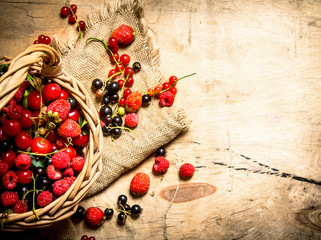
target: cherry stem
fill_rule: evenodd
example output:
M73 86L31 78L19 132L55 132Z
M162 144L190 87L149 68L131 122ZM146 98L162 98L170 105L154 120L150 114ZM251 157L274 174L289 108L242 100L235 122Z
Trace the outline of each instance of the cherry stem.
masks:
M73 11L71 7L71 5L68 5L69 8L71 12L74 17L77 24L77 26L79 33L78 39L81 40L81 32L80 25L76 17L76 16Z

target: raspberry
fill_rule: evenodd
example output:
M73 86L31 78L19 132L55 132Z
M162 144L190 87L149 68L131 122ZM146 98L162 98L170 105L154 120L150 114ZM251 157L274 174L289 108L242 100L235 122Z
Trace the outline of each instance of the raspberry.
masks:
M15 192L10 191L7 191L3 192L0 196L1 203L3 207L9 207L13 206L18 202L19 198L17 193Z
M18 177L16 173L14 171L10 170L8 171L3 175L1 181L2 179L2 182L3 186L7 189L14 189L16 186L18 181Z
M85 159L84 158L80 156L76 156L76 157L72 159L72 166L73 170L77 171L81 171L85 163Z
M76 179L76 177L72 176L70 177L66 177L62 179L66 181L71 185L72 185Z
M48 205L52 202L52 197L53 199L52 193L48 191L44 191L40 193L37 198L37 203L40 207L44 207Z
M70 163L70 159L68 154L64 152L59 152L55 153L52 157L52 164L53 164L55 168L60 169L66 168L69 164Z
M8 170L9 169L9 165L5 162L1 160L0 161L0 176L4 175Z
M7 119L13 119L20 120L21 116L21 111L22 113L23 107L20 105L16 104L15 100L13 99L11 99L8 104L4 107L3 107L2 111L7 115Z
M188 163L183 164L180 168L179 173L182 178L186 178L190 177L194 174L195 170L195 168L192 164Z
M27 212L28 208L27 204L25 204L27 203L21 200L17 200L19 201L14 205L13 209L14 213L23 213Z
M166 92L161 93L159 99L160 97L160 102L161 106L165 107L169 107L173 105L175 97L175 95L169 91L164 91Z
M59 196L63 195L68 189L69 189L70 185L69 181L68 181L64 179L60 180L56 180L58 181L54 182L53 189L54 194L58 195Z
M142 103L142 94L140 92L136 91L137 92L132 92L132 93L128 95L125 101L125 104L126 112L130 113L135 112L141 107Z
M52 164L48 166L46 171L47 173L48 178L52 180L57 180L61 178L62 177L62 173L61 173L60 169L56 169L53 164Z
M70 177L74 176L74 172L72 168L73 167L67 167L63 172L63 176L66 177Z
M161 173L166 172L169 167L169 161L162 156L159 156L155 158L155 162L153 166L153 170L158 173Z
M104 127L105 125L104 121L100 120L100 123L101 127Z
M21 100L26 89L26 88L30 86L30 82L28 81L24 81L19 87L18 91L15 93L14 97L18 103Z
M96 207L91 207L86 210L85 218L87 223L91 226L97 226L101 224L104 219L104 213L100 208Z
M24 153L23 153L21 154L20 154L16 157L15 162L15 166L19 169L23 170L27 170L30 166L31 162L31 159L29 155Z
M137 126L139 122L139 118L137 114L133 113L129 114L125 117L125 122L126 126L130 127L132 128Z
M141 195L145 194L148 190L150 185L150 179L148 175L144 173L137 173L133 178L131 181L130 186L130 191L135 195Z

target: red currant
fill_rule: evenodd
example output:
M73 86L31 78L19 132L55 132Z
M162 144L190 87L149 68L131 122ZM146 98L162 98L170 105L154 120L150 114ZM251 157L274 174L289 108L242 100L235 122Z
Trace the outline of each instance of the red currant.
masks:
M118 65L116 65L115 70L118 72L120 72L124 70L124 65L120 64Z
M34 153L46 154L50 152L51 148L51 144L48 140L41 137L37 137L33 139L31 146L31 151Z
M131 87L134 83L134 79L131 77L129 77L126 82L125 85L127 87Z
M126 54L122 54L120 57L120 60L123 65L126 66L129 64L130 60L130 56Z
M40 43L44 43L45 37L45 35L39 35L38 38L38 42Z
M119 48L118 45L114 46L110 46L109 44L108 48L114 53L117 52Z
M21 184L28 184L32 182L33 178L32 179L33 172L30 170L19 170L16 172L18 177L18 182Z
M51 38L49 36L45 36L44 41L43 43L49 45L51 42Z
M119 84L119 88L122 89L124 82L124 80L120 79L116 82Z
M171 85L171 84L167 82L168 83L163 83L162 88L164 90L169 89Z
M74 4L73 4L70 6L73 13L75 14L77 10L77 6Z
M65 6L64 5L61 9L61 12L60 13L62 17L67 17L71 12L69 7Z
M71 110L70 111L68 114L68 118L70 118L77 122L78 122L80 115L80 111L76 108Z
M15 136L21 132L22 128L20 121L14 119L10 119L5 121L4 120L3 126L3 130L6 135L11 136Z
M128 88L124 90L123 95L124 98L128 98L126 97L132 93L131 89L128 89Z
M31 135L26 131L21 131L20 133L15 136L15 143L17 146L19 148L23 150L24 150L31 146L32 140L33 140Z
M168 90L175 95L177 94L177 88L176 87L172 87Z
M117 46L117 39L114 37L110 37L108 41L109 46L113 47Z
M60 99L66 99L70 97L70 94L66 89L62 88L61 91L59 98Z
M125 97L122 97L119 102L119 106L125 106Z
M45 102L44 98L41 99L40 92L35 90L33 91L29 94L27 99L28 101L28 105L31 109L38 110L40 109L41 105L42 102L42 105L46 103Z
M80 30L84 31L86 27L86 26L85 22L81 20L81 21L78 22L80 27Z
M76 16L72 15L69 15L68 20L68 21L70 24L74 24L76 22L77 16L75 15Z
M115 74L118 72L114 69L111 69L109 72L109 77L110 77L113 76L113 77L111 78L114 79L116 78L116 75ZM115 75L114 77L113 75L114 75Z
M129 77L132 77L134 73L135 72L131 70L133 69L129 67L126 67L124 71L124 73L125 79L129 74Z
M81 133L79 136L72 139L72 143L76 146L81 147L83 147L88 143L89 139L89 135L88 133L85 135Z
M152 97L154 94L154 89L150 88L152 89L148 89L148 95Z
M178 80L176 76L171 76L169 79L169 83L173 86L177 85L176 84L177 79Z
M154 89L154 93L155 95L159 94L162 90L162 86L160 85L161 86L156 86Z
M113 63L117 63L115 61L116 60L117 62L119 59L119 54L115 52L114 54L113 52L114 58L111 54L110 59L110 61ZM114 59L115 57L115 60Z
M66 147L68 148L64 148L63 152L67 153L68 154L70 159L73 159L76 155L76 150L75 149L71 147Z
M29 128L33 126L33 123L31 119L32 115L31 111L27 109L25 109L21 111L21 114L20 121L23 128Z
M40 41L36 40L35 39L34 44L39 44L39 42Z

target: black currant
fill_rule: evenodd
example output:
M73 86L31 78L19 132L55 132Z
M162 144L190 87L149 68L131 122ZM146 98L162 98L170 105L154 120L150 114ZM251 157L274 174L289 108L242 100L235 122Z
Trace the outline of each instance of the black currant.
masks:
M127 202L127 196L125 195L119 195L117 202L118 204L125 205Z
M147 94L146 94L142 96L142 105L146 106L149 105L150 101L151 101L151 97Z
M76 211L72 216L71 218L73 222L79 222L84 219L86 210L85 209L84 207L80 206L79 205Z
M17 194L18 192L19 199L22 199L25 194L29 191L28 187L25 185L18 185L17 190Z
M108 89L109 94L117 93L119 91L120 87L118 82L111 82L108 86L107 91Z
M44 187L47 191L48 189L49 188L51 183L50 182L46 177L41 177L41 179L40 177L38 181L37 179L37 185L40 189L44 189Z
M131 216L136 217L140 215L142 210L142 208L138 205L136 204L132 206L131 209Z
M34 172L35 175L41 177L39 176L43 176L47 173L46 172L44 167L38 167L36 168L35 168L33 172Z
M111 133L114 138L119 138L121 136L122 130L119 128L116 128L112 129Z
M111 218L113 216L114 210L110 208L106 208L104 212L104 214L107 218Z
M121 225L125 224L127 217L124 212L120 212L118 215L117 219L117 223L120 225Z
M109 116L108 115L105 119L105 124L108 125L112 123L112 118Z
M105 95L104 96L101 101L101 104L106 105L107 105L111 102L110 98L107 94Z
M110 95L110 100L114 103L118 101L119 99L119 95L116 93Z
M105 116L112 115L112 111L111 107L107 105L103 105L100 109L100 118L103 119L107 117Z
M123 205L125 211L129 212L131 209L130 205L128 204L124 204L126 205Z
M52 159L50 158L46 158L45 161L45 167L47 167L52 164Z
M122 118L118 116L115 116L112 120L112 124L115 126L121 126L123 122Z
M133 63L132 69L133 69L135 73L139 72L141 69L141 64L138 62L134 62L136 63Z
M98 89L102 88L103 84L103 82L99 79L94 79L92 83L92 87L94 90L98 90Z
M10 150L10 143L9 141L5 139L5 140L0 141L0 152L6 152Z
M71 96L68 98L67 97L67 101L70 103L71 109L77 108L76 107L77 103L75 98Z
M102 131L104 136L109 136L111 134L111 130L106 124L103 128L102 126Z
M157 149L156 152L156 156L165 156L166 155L166 151L164 147L161 147Z

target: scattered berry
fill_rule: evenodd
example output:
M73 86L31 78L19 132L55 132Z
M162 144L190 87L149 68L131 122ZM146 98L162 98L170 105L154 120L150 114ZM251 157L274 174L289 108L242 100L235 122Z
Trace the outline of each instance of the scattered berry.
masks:
M125 125L132 128L137 126L139 122L139 118L137 114L133 113L129 114L125 117Z
M163 156L163 158L166 154L166 151L164 147L159 147L156 151L155 153L156 157L159 156Z
M60 13L62 17L67 17L71 12L69 7L65 6L64 5L61 9L61 12Z
M124 225L126 221L127 217L127 216L124 212L120 212L117 217L117 223L120 225Z
M150 104L151 98L148 94L144 94L142 97L142 105L145 106L146 106Z
M127 202L127 196L125 195L119 195L117 202L117 203L121 205L125 205Z
M100 208L96 207L91 207L86 210L85 219L87 223L91 226L97 226L101 224L104 219L104 213Z
M175 97L174 94L169 91L166 91L160 94L160 102L161 106L165 107L169 107L173 105Z
M142 94L138 91L134 92L131 93L131 94L127 96L126 100L125 105L126 112L130 113L135 112L141 107L142 103Z
M141 64L139 62L135 62L132 67L135 73L139 72L141 69Z
M130 186L130 190L132 194L137 195L141 195L145 194L148 190L150 185L150 180L149 176L145 173L140 172L135 175L131 181Z
M106 208L104 212L104 215L107 217L105 218L109 218L108 219L112 217L114 213L114 210L110 208Z
M77 17L75 14L75 16L71 14L70 16L69 14L68 21L70 24L74 24L76 21Z
M159 156L155 158L155 162L153 166L153 171L157 173L162 173L166 172L169 167L169 161L162 156Z
M195 172L195 168L192 164L188 163L183 164L180 168L179 173L182 178L187 178L191 177L194 173Z
M82 221L85 217L85 215L86 211L84 207L80 206L78 206L76 212L73 214L71 218L73 222L78 222Z
M127 66L129 64L130 60L130 56L126 54L122 54L120 57L120 62L125 66Z
M177 81L178 80L176 76L171 76L169 79L169 81L170 85L175 86Z
M114 30L111 35L112 37L116 38L118 44L121 45L127 45L134 41L135 37L135 30L129 26L124 24L122 24L122 25Z
M142 210L142 208L138 205L136 204L132 206L131 209L131 216L136 217L137 217L141 214Z

